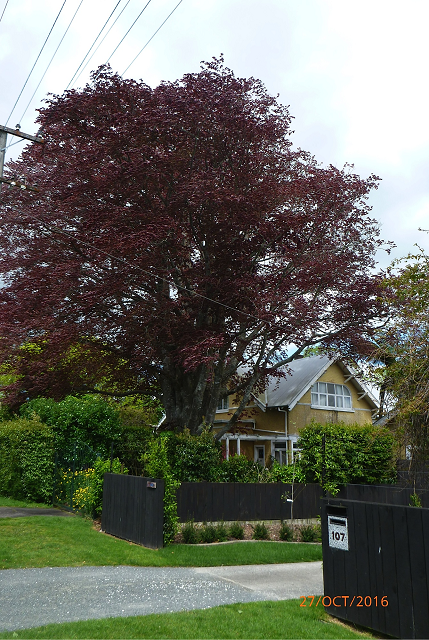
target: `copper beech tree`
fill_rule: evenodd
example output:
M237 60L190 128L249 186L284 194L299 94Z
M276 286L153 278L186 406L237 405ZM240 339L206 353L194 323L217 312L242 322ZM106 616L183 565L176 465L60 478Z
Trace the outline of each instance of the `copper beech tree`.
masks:
M123 79L104 66L92 75L91 85L50 98L38 117L46 144L29 146L18 161L9 164L7 176L23 179L39 191L3 187L1 204L0 321L3 367L15 375L4 393L11 407L39 394L59 398L69 393L98 392L120 396L150 392L162 399L168 427L199 433L204 423L212 424L219 401L238 392L237 408L228 427L235 423L254 390L263 388L268 376L298 356L307 347L322 341L346 352L365 342L383 313L380 278L373 273L375 251L381 246L376 222L368 217L367 195L377 184L376 175L362 180L349 168L321 167L309 153L292 148L289 110L266 92L259 80L238 78L216 58L177 82L164 82L154 89L141 82Z

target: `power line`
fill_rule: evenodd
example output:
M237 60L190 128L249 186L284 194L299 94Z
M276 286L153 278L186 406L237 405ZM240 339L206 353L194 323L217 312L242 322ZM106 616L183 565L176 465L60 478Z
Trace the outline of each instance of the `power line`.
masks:
M96 53L120 17L125 10L131 0L127 0L126 4L125 5L107 32L94 51L83 67L78 75L77 74L76 80L76 82ZM72 81L71 80L66 88L67 89L70 85L73 80L73 78L72 77Z
M146 4L143 9L134 21L117 46L107 60L106 63L107 64L122 43L133 27L139 19L149 4L150 4L151 0L149 0Z
M21 123L34 97L48 70L66 35L78 12L84 0L81 0L80 3L68 25L57 47L40 80L23 113L21 117Z
M8 4L9 0L7 0L2 13L0 17L0 23L4 15L6 8Z
M113 10L104 24L102 28L93 42L76 71L66 88L67 89L73 81L86 59L103 31L122 0L119 0L115 6Z
M63 4L48 34L44 43L28 76L15 103L9 116L5 125L6 127L18 102L31 75L36 65L45 46L51 34L67 0L64 0Z
M178 3L156 31L154 33L144 46L132 61L124 71L122 74L123 76L126 72L132 65L151 41L166 22L175 11L181 3L184 0L180 0Z

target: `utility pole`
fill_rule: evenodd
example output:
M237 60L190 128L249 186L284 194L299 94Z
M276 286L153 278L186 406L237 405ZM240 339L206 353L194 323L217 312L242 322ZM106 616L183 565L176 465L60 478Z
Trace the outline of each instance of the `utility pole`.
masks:
M36 190L35 188L26 186L25 183L18 180L7 180L3 178L3 171L6 147L7 147L7 134L12 135L38 143L44 143L45 141L41 135L34 136L29 134L22 133L20 130L20 125L16 125L15 129L10 128L0 125L0 182L7 183L13 186L18 186L22 188L28 188L32 190Z

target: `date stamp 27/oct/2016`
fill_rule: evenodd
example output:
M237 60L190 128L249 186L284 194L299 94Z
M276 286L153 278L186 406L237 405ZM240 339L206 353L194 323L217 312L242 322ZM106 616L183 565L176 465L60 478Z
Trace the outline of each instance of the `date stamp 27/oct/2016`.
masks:
M301 602L300 607L322 606L327 607L350 607L354 606L359 607L368 607L375 606L388 607L388 596L367 596L356 595L352 596L348 595L340 595L332 596L326 595L324 596L301 596L300 598Z

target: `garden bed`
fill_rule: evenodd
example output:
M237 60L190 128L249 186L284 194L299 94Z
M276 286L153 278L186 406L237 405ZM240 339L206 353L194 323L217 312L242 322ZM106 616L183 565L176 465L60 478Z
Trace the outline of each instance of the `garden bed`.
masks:
M282 525L280 522L262 523L251 522L229 523L184 523L180 525L181 529L176 535L174 539L174 543L179 544L187 544L185 543L199 544L235 542L238 540L251 541L256 539L261 540L300 542L312 542L321 543L321 539L320 522L316 519L303 522L286 523L291 532L291 537L286 540L283 532L282 537ZM243 534L242 538L235 537L230 534L230 527L233 523L241 527ZM227 536L217 536L206 530L214 528L217 532L222 524L226 528ZM196 535L196 542L190 541L189 528L194 528ZM265 528L267 537L258 537L262 530L257 526L262 524Z

